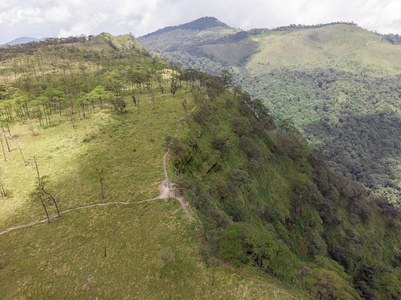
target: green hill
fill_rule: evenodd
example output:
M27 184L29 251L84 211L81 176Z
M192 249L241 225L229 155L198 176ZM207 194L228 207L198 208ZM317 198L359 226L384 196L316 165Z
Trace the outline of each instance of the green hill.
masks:
M333 68L337 70L352 71L350 72L363 71L376 75L385 74L397 74L400 72L401 60L398 54L401 49L401 45L394 45L383 38L355 25L347 25L339 24L313 29L300 29L292 31L268 32L250 37L259 43L259 50L258 54L254 55L247 65L248 69L255 73L264 73L267 68L273 69L279 67L310 68Z
M7 48L8 53L2 61L2 66L5 70L17 61L19 68L15 74L7 74L1 87L0 112L1 118L0 219L0 299L8 299L101 298L124 298L161 299L182 298L205 299L217 298L266 299L309 299L303 292L249 266L234 267L223 261L209 265L199 253L199 235L196 223L190 221L178 201L159 191L159 187L165 179L163 160L166 151L165 136L173 136L184 120L177 124L194 106L189 89L183 83L173 95L170 91L173 71L164 62L150 56L143 49L117 50L94 50L93 44L106 45L101 40L110 35L101 35L88 41L65 43L52 41L37 48L25 48L34 53L23 52L23 48ZM164 268L161 253L172 253ZM60 218L50 195L54 198L61 213ZM65 69L66 61L74 67ZM46 210L51 223L47 224Z
M0 297L4 299L105 298L126 298L163 299L180 298L299 299L322 298L345 299L400 298L401 274L400 212L383 197L369 196L362 186L330 168L321 154L312 149L290 119L275 121L268 108L236 86L230 93L230 73L215 76L191 70L184 72L138 48L97 50L88 45L99 39L108 40L108 34L89 40L73 41L76 45L53 41L23 53L23 48L6 48L3 53L2 67L12 71L1 86L0 102L2 159L0 185Z
M183 48L170 31L168 37L158 33L158 43L153 45L151 37L140 37L139 40L150 49L157 52L165 59L183 63L184 68L193 68L219 75L222 69L227 69L233 74L235 83L241 86L253 96L264 101L276 118L281 120L291 118L298 129L305 134L309 142L321 150L334 168L344 174L350 173L360 182L369 188L370 193L385 195L394 203L400 203L401 182L398 173L401 161L398 149L399 138L393 129L396 123L384 121L388 127L384 128L379 120L385 115L390 115L394 118L399 118L400 88L399 81L401 61L400 56L401 45L394 42L393 35L385 36L372 33L353 24L343 23L335 23L312 26L295 25L273 29L256 29L248 31L239 31L227 36L209 39L201 42L196 38L200 33L186 36L186 44ZM374 119L368 127L352 120L365 120L370 117ZM352 132L366 132L357 135Z

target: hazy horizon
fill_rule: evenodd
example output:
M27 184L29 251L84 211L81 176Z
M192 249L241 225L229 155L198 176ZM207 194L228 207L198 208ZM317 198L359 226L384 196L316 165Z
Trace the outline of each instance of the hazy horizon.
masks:
M96 35L102 32L108 32L114 35L132 33L136 36L142 36L168 26L174 26L190 22L205 16L215 17L229 26L246 30L254 28L272 28L294 24L316 25L321 23L342 22L353 22L363 28L385 34L390 33L401 34L401 18L398 13L401 9L401 3L393 0L383 1L376 0L360 1L339 1L335 2L324 0L273 0L269 1L251 0L246 2L235 0L231 1L229 7L225 3L208 0L203 1L167 0L155 0L131 2L127 0L108 0L100 2L92 0L81 1L75 0L67 0L62 3L52 0L5 0L0 3L0 45L22 37L32 37L40 39L46 37L63 37L85 35Z

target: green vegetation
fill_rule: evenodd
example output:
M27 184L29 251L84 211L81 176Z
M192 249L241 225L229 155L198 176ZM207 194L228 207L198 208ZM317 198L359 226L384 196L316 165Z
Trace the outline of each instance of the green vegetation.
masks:
M331 166L345 174L351 173L354 178L368 187L371 193L385 195L394 203L400 204L400 179L398 171L400 167L400 138L398 133L400 114L399 76L376 77L368 75L358 76L353 73L331 70L317 69L300 71L283 69L265 75L246 79L246 86L253 86L250 91L268 100L269 107L274 107L276 116L280 119L291 117L295 124L301 128L309 140L324 153L331 162Z
M190 223L180 205L172 199L156 199L142 203L159 195L158 187L163 180L163 156L166 152L165 137L174 135L178 120L194 108L193 96L200 103L206 99L204 90L194 84L194 78L185 82L182 75L162 61L151 57L142 49L103 50L109 45L93 37L99 50L87 46L88 40L75 44L46 44L41 47L29 49L32 53L9 47L2 63L3 68L9 70L14 63L20 68L5 76L1 87L0 112L2 123L0 130L4 151L0 152L1 166L0 189L0 230L44 219L42 223L0 234L0 299L57 298L85 299L91 296L95 298L190 298L197 299L230 298L257 299L287 299L292 295L299 299L308 299L307 295L263 273L258 273L247 265L235 269L225 262L213 263L213 274L209 263L199 255L199 242L196 224ZM221 84L214 85L211 76L202 75L202 79L209 82L207 90L211 100L222 88ZM47 222L44 205L51 216L57 213L53 201L45 192L54 197L62 215ZM158 279L164 264L160 256L163 249L171 250L162 278ZM176 85L175 94L168 92L173 78Z
M322 299L400 299L401 233L400 212L382 196L371 195L349 176L331 169L321 153L311 148L296 125L303 120L307 132L321 131L314 112L327 109L324 105L291 120L282 115L278 121L260 99L253 99L238 86L232 86L233 76L228 70L215 77L189 68L183 71L152 56L141 47L126 48L127 35L120 39L104 34L72 43L51 42L26 52L21 48L5 47L2 65L4 72L0 98L2 161L0 205L1 211L0 230L40 220L36 225L4 232L0 236L0 297L5 299L26 298L167 298ZM334 102L345 123L353 125L353 117L384 135L386 123L398 124L396 104L379 106L395 113L383 122L355 117L351 113L366 112L367 107L377 108L372 98L364 104L349 102L347 97L370 96L368 85L376 86L377 97L391 94L396 101L398 87L391 78L355 78L349 72L314 69L309 72L282 70L277 87L272 80L271 94L288 89L303 99L316 98ZM190 204L191 222L176 199L157 199L159 185L164 180L163 157L169 148L167 172L175 185L179 201L181 192ZM384 138L391 143L398 144L394 131ZM345 90L346 84L355 85L355 94ZM362 167L380 173L373 163ZM391 147L384 144L380 151L391 151ZM388 173L388 180L396 180L394 173ZM62 217L56 217L56 203ZM48 225L44 208L51 217ZM342 144L332 143L338 150ZM309 92L316 86L316 95ZM375 156L366 152L366 159Z
M398 255L401 245L399 237L401 227L399 211L381 197L368 197L364 188L355 182L330 169L319 152L311 150L300 133L288 119L279 122L276 129L269 112L259 100L252 101L249 94L238 91L235 100L232 94L225 92L213 100L201 103L180 130L178 139L172 142L172 162L177 176L175 180L197 212L200 233L205 242L201 251L205 258L220 257L237 265L247 264L264 271L272 276L306 290L314 297L347 299L374 298L399 297L397 288L400 283L397 278ZM385 291L381 289L380 278L391 278Z
M346 175L350 173L354 178L367 187L370 195L382 195L396 205L400 205L400 167L399 136L397 132L400 117L400 80L401 62L399 54L400 47L397 35L378 35L358 27L351 23L334 23L310 26L293 25L272 29L254 29L247 32L241 31L229 35L200 42L188 34L185 48L176 42L171 31L168 39L164 37L162 32L154 36L139 39L153 51L163 50L162 56L172 61L181 61L185 67L218 74L223 67L233 73L235 83L240 85L254 97L262 99L271 110L273 116L279 120L291 118L296 126L307 138L309 143L322 151L332 167ZM158 44L150 43L157 37ZM168 44L174 51L164 48Z

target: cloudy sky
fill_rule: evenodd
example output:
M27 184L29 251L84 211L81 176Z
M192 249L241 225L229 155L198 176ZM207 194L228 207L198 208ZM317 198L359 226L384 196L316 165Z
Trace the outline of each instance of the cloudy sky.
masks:
M40 38L45 37L63 37L84 34L98 34L104 31L117 35L131 32L137 37L154 31L163 27L182 24L204 16L213 16L230 26L243 29L260 28L270 28L292 24L309 24L326 23L336 21L352 21L364 28L382 33L396 33L401 34L401 1L397 0L267 0L227 0L223 1L213 0L85 0L0 0L0 44L5 43L19 37L24 36Z

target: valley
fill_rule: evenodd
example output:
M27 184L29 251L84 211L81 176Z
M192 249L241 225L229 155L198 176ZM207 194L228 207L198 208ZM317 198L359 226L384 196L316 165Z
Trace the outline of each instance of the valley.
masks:
M345 175L349 173L373 194L385 195L392 203L399 205L401 187L399 173L401 161L398 151L399 135L391 130L384 131L380 124L396 122L390 126L394 128L399 117L401 60L400 56L401 46L388 36L374 34L351 23L336 23L311 26L294 25L272 29L256 29L245 31L237 29L227 36L227 24L223 27L214 18L205 18L191 22L184 28L177 26L170 29L169 36L164 36L163 32L158 32L138 38L142 43L168 61L180 61L184 68L192 68L218 75L224 68L233 74L235 84L241 86L254 97L262 100L276 118L282 120L291 118L297 127L307 138L309 143L321 150L329 161L331 166ZM204 31L196 25L201 20L213 26L215 34L206 41L200 41L197 37ZM354 135L351 142L340 138L344 135L343 130L348 130L347 135ZM185 47L177 40L177 36L186 36ZM373 120L365 127L365 121L358 122L354 120ZM173 30L180 31L180 35L173 35ZM352 132L364 132L364 134L356 134ZM391 121L386 119L389 114ZM169 49L162 45L169 45Z

